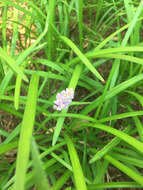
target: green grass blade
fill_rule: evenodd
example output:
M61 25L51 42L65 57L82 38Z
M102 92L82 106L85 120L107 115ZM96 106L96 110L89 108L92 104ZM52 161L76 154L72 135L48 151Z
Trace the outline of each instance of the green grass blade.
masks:
M100 150L90 159L89 163L92 163L100 159L106 154L110 151L116 146L120 143L121 139L120 141L120 138L116 137L107 144ZM126 133L129 132L130 128L130 125L129 127L125 128L126 129L122 131Z
M60 190L65 183L66 185L67 180L68 180L72 173L68 170L66 171L65 171L63 175L58 179L56 183L50 190Z
M17 75L16 82L16 83L14 95L14 105L16 110L18 110L19 106L19 102L20 92L21 82L21 78L18 76Z
M140 159L139 159L125 155L119 154L121 153L112 152L111 151L110 156L113 156L115 159L120 160L120 161L125 163L131 165L135 166L139 168L143 168L143 161Z
M108 168L109 162L106 160L105 160L102 162L98 160L96 163L96 165L98 169L96 170L96 174L97 173L93 182L94 184L98 184L103 182L104 178L104 177L106 174Z
M125 30L129 27L129 24L126 25L122 27L112 34L110 35L99 44L94 50L98 50L105 46L113 37Z
M116 95L122 91L128 88L129 87L130 87L136 83L143 79L143 74L138 74L140 75L135 75L137 76L133 77L130 79L126 81L121 83L121 84L118 85L113 88L108 92L106 97L105 100L110 98Z
M77 0L76 2L75 0L77 13L78 23L79 37L80 45L80 49L83 50L83 0Z
M52 114L48 114L44 113L44 115L46 115L52 118L53 117L67 117L71 118L69 117L73 118L77 118L83 120L81 119L94 122L97 121L93 118L85 115L79 114L65 113L61 113L57 114L59 113L55 114L54 113Z
M11 56L15 56L16 43L18 36L18 24L15 22L18 22L18 10L14 8L14 12L13 19L15 23L13 25L13 32L11 46Z
M132 56L125 55L113 54L106 54L101 56L104 58L109 58L113 59L111 58L117 59L124 60L136 63L142 65L143 65L143 60L139 58ZM98 57L98 56L99 55L95 56Z
M114 120L126 118L131 117L138 116L142 116L143 115L143 111L133 111L131 112L124 113L116 115L115 115L105 118L104 118L98 121L102 122L105 122Z
M60 75L52 73L53 72L47 72L36 70L38 71L30 70L25 70L25 73L29 74L33 74L36 73L38 75L42 77L47 77L48 78L55 79L63 81L64 81L68 80L64 77Z
M33 164L35 173L34 174L35 184L37 185L37 189L40 190L46 190L50 189L49 183L46 177L46 175L43 168L42 163L42 161L40 159L40 155L38 149L38 148L34 139L32 139L32 143L31 147L32 155Z
M40 63L47 66L48 67L57 71L60 73L63 73L64 71L64 70L60 65L60 63L58 64L48 60L49 59L39 59L35 60L36 63Z
M108 182L106 183L100 184L96 184L90 185L88 186L88 190L96 190L97 188L97 190L101 188L105 188L110 189L115 188L115 189L119 188L117 189L122 188L139 188L139 189L143 187L143 186L142 186L135 182Z
M8 136L3 142L3 144L6 144L11 142L12 140L13 139L19 134L21 126L21 124L20 124L16 127L15 128Z
M5 62L9 65L7 66L11 66L9 67L20 76L24 81L28 82L28 78L26 76L23 72L21 68L17 65L16 61L5 51L1 48L0 49L0 56L4 61L5 59Z
M7 23L6 24L7 21L8 7L7 3L5 1L4 6L2 17L2 43L4 48L6 49L7 43L6 37Z
M98 6L95 19L95 24L94 22L95 28L98 24L100 14L102 14L102 12L103 0L98 0L97 3Z
M133 117L135 123L140 137L140 138L143 143L143 125L139 118L137 117Z
M16 141L14 142L0 145L0 155L16 148L17 148L18 142Z
M65 167L69 170L72 171L72 167L65 161L58 156L54 153L51 153L51 157L52 155L53 157L54 158Z
M133 117L134 122L136 125L136 127L138 131L139 136L142 142L143 142L143 126L140 120L136 115L135 117ZM134 111L129 107L128 108L130 111Z
M52 59L52 55L53 41L52 36L53 38L53 30L52 25L54 25L55 10L55 6L56 2L55 0L49 0L49 6L48 10L49 18L49 26L50 26L48 30L48 34L47 38L48 42L47 57L49 61L50 60Z
M128 93L132 95L138 100L142 107L143 107L143 96L135 92L129 91L125 91Z
M123 172L134 180L141 185L143 185L143 176L140 175L135 172L131 169L129 168L125 165L120 162L111 156L107 155L105 157L106 161L107 160L112 164Z
M98 48L93 50L86 53L85 56L88 58L97 58L108 57L108 53L110 56L110 54L114 56L117 55L114 53L130 52L143 52L143 48L139 46L132 46L128 47L124 47L110 48L108 48L99 50ZM74 64L78 62L79 62L80 59L77 57L73 59L68 63L69 65ZM122 55L117 54L118 57L119 55L122 60Z
M66 135L65 136L65 140L66 140L69 153L72 165L74 176L76 187L77 190L87 190L86 184L84 178L84 177L80 163L77 152L71 139Z
M126 80L128 81L123 82L120 84L116 86L109 91L107 93L104 100L105 101L113 97L126 89L130 87L136 83L142 80L143 78L143 74L140 74L136 76L131 78L132 79ZM96 106L100 104L101 102L102 104L102 100L101 97L99 97L89 105L83 110L82 111L81 113L86 114L90 112L91 111L96 108Z
M32 75L28 92L28 96L24 113L21 130L20 134L20 138L19 142L17 159L16 168L15 181L14 188L15 190L19 189L20 190L24 190L25 179L27 168L28 161L29 157L30 148L32 133L34 125L34 120L35 116L36 106L37 97L38 87L39 77L36 75Z
M74 51L79 58L91 72L96 76L99 80L104 81L103 77L102 77L90 62L86 57L77 47L71 40L64 36L59 37Z
M129 27L127 32L126 33L124 38L122 42L122 46L125 46L126 45L129 38L132 32L134 27L135 27L137 21L143 8L143 1L140 1L140 3L135 14Z
M0 129L0 135L7 137L9 136L9 133L4 130Z
M143 154L143 143L133 137L132 137L129 135L125 133L113 128L106 125L98 124L88 124L88 126L89 126L100 129L101 130L103 130L116 136L123 140L139 151L139 152ZM86 123L85 126L87 125Z

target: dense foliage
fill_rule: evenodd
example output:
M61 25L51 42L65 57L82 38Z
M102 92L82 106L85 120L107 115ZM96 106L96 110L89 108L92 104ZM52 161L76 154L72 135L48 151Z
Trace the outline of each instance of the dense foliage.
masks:
M0 20L1 26L0 39L0 116L1 120L0 127L0 189L5 190L28 190L32 189L45 190L57 190L61 189L68 190L122 189L143 188L143 109L143 45L142 41L143 27L143 1L135 0L50 0L0 0L1 15Z

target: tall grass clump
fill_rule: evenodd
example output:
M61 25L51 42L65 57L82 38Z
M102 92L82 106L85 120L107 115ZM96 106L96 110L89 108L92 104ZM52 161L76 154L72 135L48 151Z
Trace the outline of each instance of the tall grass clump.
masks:
M143 1L131 0L99 0L95 1L73 0L23 0L0 0L0 7L1 11L0 24L0 93L0 190L7 190L74 190L133 189L143 189L143 91L143 45L142 41L143 19Z

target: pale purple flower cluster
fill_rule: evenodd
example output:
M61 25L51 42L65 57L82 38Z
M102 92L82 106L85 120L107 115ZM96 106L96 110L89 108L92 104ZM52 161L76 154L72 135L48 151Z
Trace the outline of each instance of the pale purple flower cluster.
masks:
M65 88L67 89L62 91L56 95L56 100L54 102L55 106L54 104L53 108L60 111L67 108L67 106L71 103L73 98L74 98L74 92L72 88Z

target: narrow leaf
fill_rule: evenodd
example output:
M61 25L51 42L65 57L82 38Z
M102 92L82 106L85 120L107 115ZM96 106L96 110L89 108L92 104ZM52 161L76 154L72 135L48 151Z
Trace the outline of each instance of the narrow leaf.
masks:
M0 49L0 56L4 61L5 59L5 62L9 65L12 70L18 74L21 78L27 82L28 82L28 78L26 76L23 72L22 70L18 65L14 59L5 51L1 48Z
M87 58L77 47L71 40L64 36L61 36L61 39L73 50L80 59L91 72L96 76L99 80L104 81L103 77L102 77L90 62Z
M77 152L71 139L66 135L65 136L65 140L66 140L69 153L73 169L74 176L76 187L77 190L87 190L86 184L84 178L84 177L80 163Z
M14 188L15 190L19 189L20 190L24 190L25 179L27 168L28 161L29 157L30 148L32 133L34 125L34 122L36 107L37 93L38 89L38 85L39 77L36 75L32 75L28 92L28 96L24 113L21 130L19 142L17 159L16 168L15 181Z

